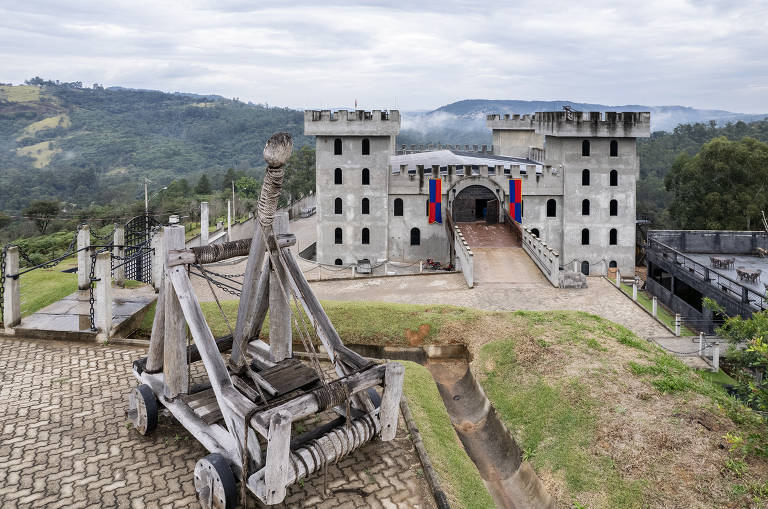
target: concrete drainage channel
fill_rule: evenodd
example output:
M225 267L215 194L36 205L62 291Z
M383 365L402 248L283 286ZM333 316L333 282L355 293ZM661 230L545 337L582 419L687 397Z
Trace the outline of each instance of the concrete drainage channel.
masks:
M453 425L467 453L476 465L483 480L498 507L514 509L531 508L554 508L555 504L529 463L522 460L521 450L499 417L471 372L468 359L470 355L463 345L431 346L420 348L397 348L362 345L348 345L363 356L399 360L410 360L425 365L430 371L436 383Z

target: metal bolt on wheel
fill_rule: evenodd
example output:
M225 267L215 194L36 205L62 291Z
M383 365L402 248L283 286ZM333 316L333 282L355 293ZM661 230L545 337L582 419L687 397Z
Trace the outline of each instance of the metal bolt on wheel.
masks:
M156 428L158 420L158 407L156 398L150 387L146 384L142 384L132 390L129 396L129 406L128 415L137 431L142 435L148 435Z
M213 453L199 460L196 464L194 472L194 484L202 509L230 509L234 507L237 495L235 481L232 471L225 457L217 453Z

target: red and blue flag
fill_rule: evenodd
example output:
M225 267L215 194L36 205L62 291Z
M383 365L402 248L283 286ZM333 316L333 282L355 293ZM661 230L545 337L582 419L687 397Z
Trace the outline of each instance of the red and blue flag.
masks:
M516 222L521 223L522 221L522 179L509 179L509 205L510 209L509 211L510 215Z
M442 223L441 208L441 179L429 179L429 224L438 223Z

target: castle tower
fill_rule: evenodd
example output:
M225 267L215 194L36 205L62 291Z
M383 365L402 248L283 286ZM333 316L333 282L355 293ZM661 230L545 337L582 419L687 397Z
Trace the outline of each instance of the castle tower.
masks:
M639 160L636 147L637 137L650 137L650 112L570 112L537 112L532 120L536 133L544 137L546 164L561 171L563 181L562 204L562 236L561 261L572 271L574 261L578 270L591 275L604 274L609 267L618 267L624 275L634 275L636 231L636 185L639 174Z
M530 157L529 148L543 148L544 136L536 132L536 126L534 122L534 115L512 115L508 114L502 115L487 115L486 126L492 130L493 138L493 154L524 158Z
M400 128L400 116L397 110L350 111L306 110L304 119L305 135L316 135L317 252L317 261L322 264L339 265L355 264L358 260L366 258L373 264L386 259L388 246L388 178L389 158L394 153L396 136Z

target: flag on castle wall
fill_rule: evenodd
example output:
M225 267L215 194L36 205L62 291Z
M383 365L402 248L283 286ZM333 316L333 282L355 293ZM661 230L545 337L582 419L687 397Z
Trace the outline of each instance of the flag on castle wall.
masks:
M510 215L516 222L521 223L522 219L522 179L509 179L509 203L510 209L509 211Z
M429 179L429 224L438 223L442 223L441 206L441 179Z

